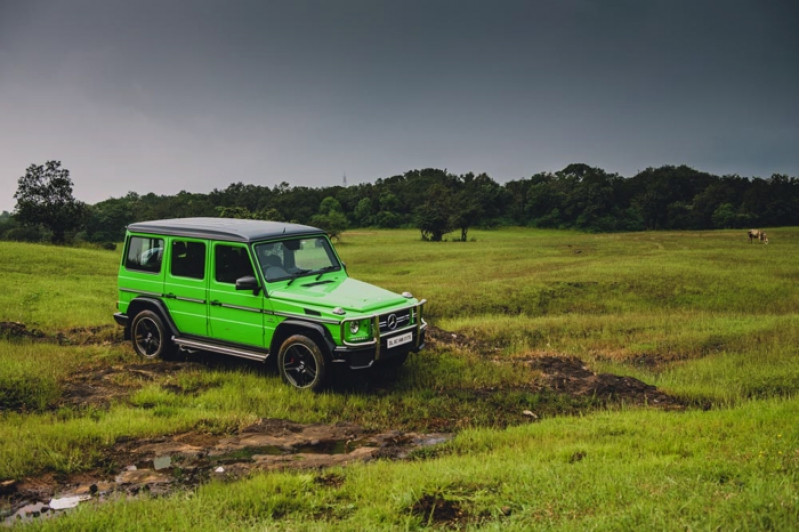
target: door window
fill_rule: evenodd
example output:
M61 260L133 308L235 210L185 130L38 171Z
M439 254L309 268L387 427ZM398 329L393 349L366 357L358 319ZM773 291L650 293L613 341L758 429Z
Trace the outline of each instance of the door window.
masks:
M174 240L172 243L172 250L170 264L170 271L173 276L187 277L197 279L203 279L205 275L205 244L201 242Z
M164 246L164 239L148 237L132 236L129 242L125 266L127 269L147 271L147 272L156 273L160 273Z
M223 283L235 283L238 278L246 276L254 276L253 269L250 262L248 253L246 248L239 246L233 246L218 244L215 247L215 281Z

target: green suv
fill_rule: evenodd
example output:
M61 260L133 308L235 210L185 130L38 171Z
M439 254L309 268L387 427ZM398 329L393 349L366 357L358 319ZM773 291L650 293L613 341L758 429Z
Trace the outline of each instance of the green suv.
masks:
M375 365L401 365L410 351L419 351L424 345L426 326L422 313L425 300L417 300L407 291L401 295L350 278L324 230L302 225L264 221L215 218L181 218L134 223L128 226L118 279L118 312L114 316L139 355L150 358L163 356L178 348L191 352L201 350L265 362L275 356L280 375L290 386L317 390L325 385L332 364L343 364L357 370Z

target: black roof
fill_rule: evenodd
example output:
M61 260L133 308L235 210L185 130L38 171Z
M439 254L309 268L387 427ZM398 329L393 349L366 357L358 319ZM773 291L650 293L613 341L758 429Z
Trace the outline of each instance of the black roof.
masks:
M322 229L303 225L279 222L259 220L201 217L156 220L131 223L127 228L130 232L168 235L241 242L251 242L265 240L283 236L294 236L325 233Z

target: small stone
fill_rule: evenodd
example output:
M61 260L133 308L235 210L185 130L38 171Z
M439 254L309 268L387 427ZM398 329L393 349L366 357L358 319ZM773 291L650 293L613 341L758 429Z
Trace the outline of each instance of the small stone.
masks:
M221 465L214 470L214 472L220 474L224 473L225 470Z
M8 480L0 481L0 494L7 495L5 494L10 494L16 491L16 480Z
M532 419L533 420L538 420L539 418L537 414L529 410L524 410L522 413L523 415Z
M171 468L171 458L168 454L163 456L156 457L153 461L154 469L157 470Z

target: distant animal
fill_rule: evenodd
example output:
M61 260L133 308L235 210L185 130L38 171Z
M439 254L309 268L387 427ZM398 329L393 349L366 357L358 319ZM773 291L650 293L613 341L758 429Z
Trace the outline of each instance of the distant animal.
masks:
M754 239L762 242L767 245L769 241L765 232L757 229L750 229L748 233L749 242L752 243Z

